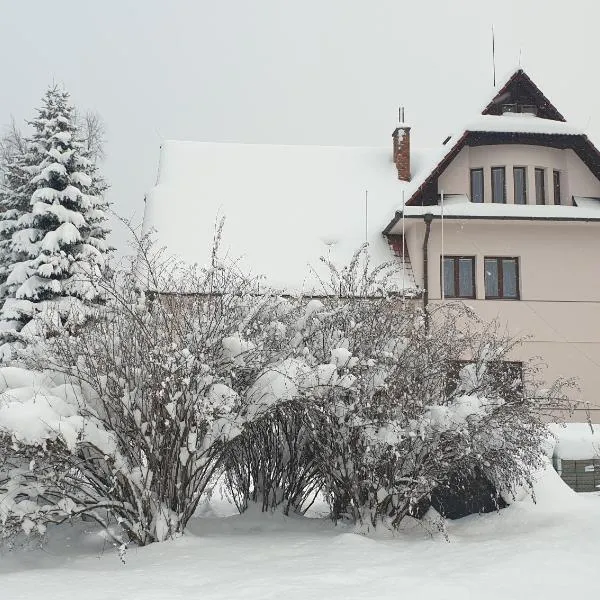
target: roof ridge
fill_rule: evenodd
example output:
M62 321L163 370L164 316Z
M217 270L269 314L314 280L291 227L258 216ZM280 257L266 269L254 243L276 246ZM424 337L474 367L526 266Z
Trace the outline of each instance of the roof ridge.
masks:
M388 150L388 146L368 145L346 145L324 144L293 144L252 142L224 141L190 140L185 140L171 138L163 140L161 145L170 144L208 145L219 146L224 146L278 148L302 148L313 149L318 148L329 149L354 149L377 150L383 149Z

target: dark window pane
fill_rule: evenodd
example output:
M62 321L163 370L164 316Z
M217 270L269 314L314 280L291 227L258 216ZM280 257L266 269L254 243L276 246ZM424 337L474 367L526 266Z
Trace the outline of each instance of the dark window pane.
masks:
M444 258L443 274L444 296L447 297L455 297L455 287L454 283L455 279L454 270L455 262L453 258Z
M554 200L554 205L560 205L561 203L560 177L560 172L555 170L553 173Z
M497 203L506 203L505 173L504 167L494 167L491 169L492 179L492 202Z
M486 258L484 262L485 278L485 293L486 297L499 297L498 272L498 263L497 259L488 259Z
M522 105L521 108L520 112L523 113L528 114L537 115L537 106L533 105Z
M527 190L526 167L515 167L513 172L514 180L514 204L527 204Z
M474 296L473 289L473 259L469 258L459 258L459 297L470 297Z
M503 297L508 298L518 298L517 267L516 259L503 259L502 262L503 288Z
M474 202L480 203L484 201L484 184L483 169L471 169L471 201Z
M545 179L545 170L540 168L536 168L535 171L536 198L536 204L541 205L546 204Z

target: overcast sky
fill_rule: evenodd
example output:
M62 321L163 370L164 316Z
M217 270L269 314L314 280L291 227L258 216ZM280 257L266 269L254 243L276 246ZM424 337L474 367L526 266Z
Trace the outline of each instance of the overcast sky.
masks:
M598 76L600 3L596 0L265 0L0 0L0 55L2 59L0 123L31 118L48 83L64 83L78 109L99 111L107 125L108 142L104 171L112 186L110 197L118 214L141 221L144 194L155 182L159 146L164 138L265 143L386 146L390 143L399 103L405 106L415 146L434 146L483 107L492 90L491 25L495 25L497 70L500 75L518 65L520 52L522 65L570 122L586 129L594 142L600 142L600 80ZM125 233L118 231L113 242L123 251Z

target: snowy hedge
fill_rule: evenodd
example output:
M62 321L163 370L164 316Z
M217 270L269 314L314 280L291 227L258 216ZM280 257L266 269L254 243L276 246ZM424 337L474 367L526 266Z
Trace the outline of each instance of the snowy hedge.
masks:
M460 306L435 310L425 320L420 307L386 292L392 266L371 270L364 250L342 272L330 265L331 281L323 282L322 298L286 298L264 291L258 294L255 280L214 259L212 268L190 269L159 261L145 245L141 247L142 264L102 282L106 306L97 307L85 324L75 331L57 328L53 319L38 322L40 342L29 352L32 370L0 369L0 516L6 536L21 530L43 532L48 523L59 523L83 514L99 522L116 543L150 543L183 531L214 477L224 471L240 510L257 501L265 510L281 506L287 511L302 511L318 490L330 500L333 518L349 518L365 529L383 524L395 527L436 489L462 473L481 473L508 492L530 482L532 470L539 466L547 433L543 418L548 411L566 407L562 381L540 393L531 374L526 393L512 372L500 376L497 367L517 343L478 322ZM140 272L144 274L146 287L177 292L146 295L138 290ZM467 356L471 360L450 376L449 365Z

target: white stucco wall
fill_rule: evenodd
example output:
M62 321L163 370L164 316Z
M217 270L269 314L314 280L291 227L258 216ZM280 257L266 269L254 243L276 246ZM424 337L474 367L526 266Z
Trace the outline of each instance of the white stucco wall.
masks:
M503 145L464 147L438 179L438 192L444 191L445 194L464 194L470 197L470 168L484 168L484 202L491 202L491 168L498 166L506 168L506 181L507 203L514 203L513 166L528 167L527 201L530 204L536 204L535 191L534 168L545 168L546 184L546 203L553 204L553 171L558 170L561 174L561 204L570 204L572 196L585 196L600 197L600 183L587 167L572 150L565 150L529 145L507 144Z
M539 356L542 362L542 376L549 381L559 377L576 377L581 389L573 395L575 399L589 403L594 422L600 423L600 223L569 222L453 220L447 219L444 224L444 254L474 256L476 261L476 300L465 300L484 320L498 319L515 336L531 336L514 358L523 359ZM485 256L513 256L519 258L521 300L485 300L483 260ZM431 227L429 246L429 295L432 302L441 302L440 262L442 253L440 220L435 220ZM423 221L410 219L407 223L407 238L410 256L417 282L423 284L423 256L422 247L425 229ZM584 416L580 411L574 418L580 421Z

